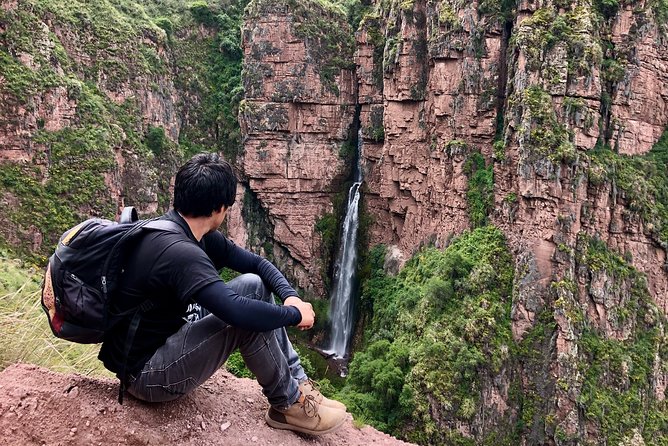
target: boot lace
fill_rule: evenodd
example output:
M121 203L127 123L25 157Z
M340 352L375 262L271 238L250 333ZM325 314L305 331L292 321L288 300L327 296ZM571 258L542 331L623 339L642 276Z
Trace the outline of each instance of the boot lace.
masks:
M314 397L316 402L320 404L324 397L320 391L319 386L316 382L312 381L310 378L302 384L306 392Z
M305 395L304 400L302 404L303 405L303 409L307 417L312 418L316 416L318 412L318 403L312 395Z

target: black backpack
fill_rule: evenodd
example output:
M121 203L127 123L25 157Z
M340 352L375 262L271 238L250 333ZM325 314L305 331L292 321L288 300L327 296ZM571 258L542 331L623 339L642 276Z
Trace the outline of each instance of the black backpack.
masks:
M177 232L181 230L177 223L162 219L138 220L134 208L125 208L119 223L97 218L89 219L66 231L61 237L54 253L49 259L43 283L41 302L54 335L60 338L79 343L99 343L103 341L105 333L122 318L133 315L126 341L125 354L127 358L141 315L154 306L150 300L138 303L136 307L123 313L113 314L109 311L109 305L117 288L125 260L146 230L155 230ZM121 370L120 377L123 382L125 371Z
M50 326L55 336L77 343L102 343L106 331L115 323L119 316L123 316L128 313L112 315L108 312L109 301L117 287L124 260L144 230L161 230L174 231L179 229L174 222L156 219L136 221L136 211L129 223L125 217L118 223L103 219L95 218L89 219L66 231L61 237L54 254L49 258L42 289L42 305L48 317Z

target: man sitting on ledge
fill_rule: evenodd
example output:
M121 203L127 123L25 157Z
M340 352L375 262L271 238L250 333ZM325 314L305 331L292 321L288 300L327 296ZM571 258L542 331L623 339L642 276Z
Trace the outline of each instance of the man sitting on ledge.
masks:
M210 377L238 347L247 366L255 376L270 404L265 420L270 426L317 435L332 432L342 425L347 416L345 405L324 397L307 377L287 336L285 326L296 326L303 330L313 327L315 314L310 303L302 301L280 271L267 260L237 246L217 231L235 200L237 179L230 165L215 154L198 154L181 167L176 176L174 191L174 209L162 217L176 223L174 231L147 231L128 260L119 286L120 294L113 302L112 313L126 312L148 299L153 306L142 314L132 342L128 342L128 332L132 332L130 319L121 321L110 330L103 343L99 356L106 368L117 374L131 395L148 403L173 400L192 391ZM219 272L224 266L242 274L227 283L220 279ZM274 304L272 292L283 300L283 306Z

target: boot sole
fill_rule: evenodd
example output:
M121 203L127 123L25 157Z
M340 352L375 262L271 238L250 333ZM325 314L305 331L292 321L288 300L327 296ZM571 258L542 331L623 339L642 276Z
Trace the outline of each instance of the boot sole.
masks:
M332 427L326 430L321 431L317 431L313 430L307 428L285 423L282 423L270 418L268 411L265 414L265 421L269 426L274 428L295 431L316 436L330 433L335 431L341 427L348 417L343 418L339 423Z

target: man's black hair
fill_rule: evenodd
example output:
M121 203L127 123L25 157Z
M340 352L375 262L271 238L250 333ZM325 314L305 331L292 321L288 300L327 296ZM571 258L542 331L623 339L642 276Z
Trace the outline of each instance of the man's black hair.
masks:
M201 153L194 156L181 167L176 176L174 190L174 209L185 216L193 217L210 216L214 211L218 211L222 206L229 207L235 202L237 182L236 176L230 164L214 153Z

